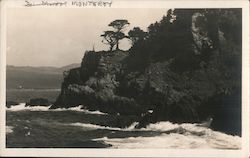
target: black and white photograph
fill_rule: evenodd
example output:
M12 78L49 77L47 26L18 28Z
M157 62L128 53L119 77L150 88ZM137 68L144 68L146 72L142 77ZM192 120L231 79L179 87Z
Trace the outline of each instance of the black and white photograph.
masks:
M44 150L49 149L103 149L107 151L115 149L148 149L176 150L180 153L182 149L195 150L228 151L236 152L249 147L244 147L249 138L244 138L249 132L249 117L249 98L245 98L243 94L249 94L248 76L244 69L249 71L248 67L243 65L249 56L249 44L246 50L244 42L249 42L244 20L244 7L184 7L180 5L163 5L159 7L111 7L117 2L113 1L32 1L27 0L22 3L21 7L4 7L5 15L1 41L5 57L1 73L1 91L5 93L1 98L1 106L4 112L4 141L5 149L25 150L34 149ZM243 153L239 157L247 154Z

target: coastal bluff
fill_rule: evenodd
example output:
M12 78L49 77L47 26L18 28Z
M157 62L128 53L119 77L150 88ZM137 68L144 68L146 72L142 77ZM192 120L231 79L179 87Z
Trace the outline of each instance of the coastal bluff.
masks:
M234 12L225 10L224 13L219 14L213 11L176 9L174 14L178 18L173 22L169 23L167 17L163 18L161 22L152 24L151 29L155 32L149 31L147 38L135 44L127 51L118 50L110 51L86 51L82 60L81 66L64 72L64 78L61 88L61 92L56 101L51 107L52 109L59 108L67 108L81 105L90 110L98 110L102 112L114 115L118 115L137 116L138 128L144 127L151 123L162 121L170 121L176 123L186 123L184 122L194 123L201 122L212 116L211 128L231 134L241 135L241 42L241 38L229 30L240 26L240 22L237 23L238 18L231 18L239 15L237 11Z

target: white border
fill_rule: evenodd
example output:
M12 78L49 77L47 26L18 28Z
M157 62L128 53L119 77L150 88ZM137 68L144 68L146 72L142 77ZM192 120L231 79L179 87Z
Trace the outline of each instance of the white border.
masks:
M113 149L69 149L65 148L57 149L45 148L41 149L33 148L25 149L5 148L5 104L6 78L5 74L6 70L5 66L6 64L6 18L6 13L5 9L8 7L23 7L24 0L0 0L1 8L1 44L0 51L1 49L0 59L1 63L0 68L1 75L0 90L0 103L1 101L0 114L1 119L0 126L0 156L29 156L56 157L60 156L67 157L134 157L203 157L249 157L249 126L250 128L249 119L249 73L249 2L244 0L224 1L187 1L153 1L149 0L145 1L113 1L112 8L242 8L243 32L242 73L242 120L243 127L242 132L242 150L223 150L183 149ZM71 6L70 8L80 8Z
M0 41L1 39L0 44L0 118L1 116L0 121L0 156L4 155L3 154L3 149L5 146L5 108L6 92L5 94L6 89L5 84L6 86L6 78L5 74L6 70L5 71L6 65L6 50L5 46L6 36L6 31L4 24L5 20L5 16L4 11L5 13L4 2L2 1L0 1Z

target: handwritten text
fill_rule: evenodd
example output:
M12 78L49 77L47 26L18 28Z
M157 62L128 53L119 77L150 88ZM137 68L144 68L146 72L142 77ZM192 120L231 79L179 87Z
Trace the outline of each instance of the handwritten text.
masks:
M107 1L99 0L75 0L67 1L69 0L61 1L48 1L44 0L39 2L40 1L25 0L25 2L24 6L28 7L41 6L48 6L65 7L71 7L69 6L76 7L111 7L112 5L112 1L105 0Z

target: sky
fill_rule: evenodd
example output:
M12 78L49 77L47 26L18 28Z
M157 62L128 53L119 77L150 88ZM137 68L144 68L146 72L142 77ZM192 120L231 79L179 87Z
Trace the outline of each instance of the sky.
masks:
M101 50L108 50L108 45L103 44L100 35L104 32L102 31L113 29L107 26L112 21L118 19L127 19L131 25L125 30L127 32L134 27L138 26L145 31L150 24L160 20L164 14L166 16L167 9L154 8L146 9L147 8L136 9L116 8L110 9L70 8L60 8L56 9L48 8L9 8L7 12L7 65L24 66L52 66L59 67L75 63L80 63L85 51L92 50L94 45L96 51ZM123 40L120 45L120 49L127 50L131 46L129 40Z

